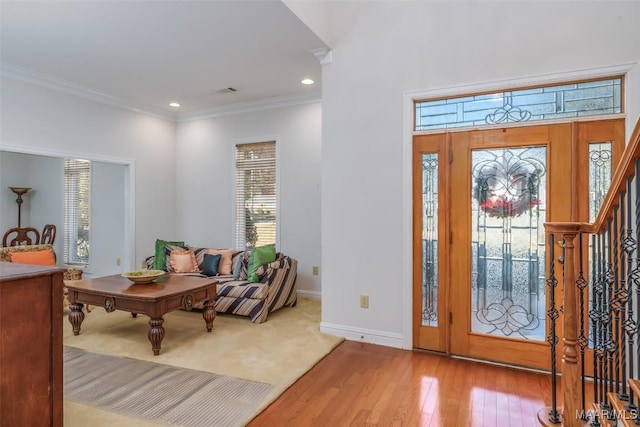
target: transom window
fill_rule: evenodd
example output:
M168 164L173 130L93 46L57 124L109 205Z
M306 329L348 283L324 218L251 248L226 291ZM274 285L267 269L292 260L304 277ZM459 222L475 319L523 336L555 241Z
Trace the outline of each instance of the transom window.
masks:
M538 121L596 115L623 113L622 96L622 77L611 78L570 83L555 85L465 96L434 100L415 101L415 131L420 131L461 127L520 122Z

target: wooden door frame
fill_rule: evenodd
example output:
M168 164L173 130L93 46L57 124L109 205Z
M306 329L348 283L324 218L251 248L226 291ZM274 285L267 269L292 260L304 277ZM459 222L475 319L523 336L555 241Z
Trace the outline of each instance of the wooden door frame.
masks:
M415 201L420 192L422 185L421 175L414 172L422 167L419 154L425 152L438 154L438 182L439 186L438 197L438 252L442 251L446 253L450 253L450 244L447 233L450 228L449 215L441 215L441 212L448 212L450 208L450 184L448 178L450 174L450 133L439 133L434 134L415 136L413 140L412 155L412 218L413 227L412 236L420 232L422 204ZM442 305L438 304L438 331L412 327L412 346L421 339L438 342L428 350L443 352L449 355L450 343L450 324L448 315L450 302L450 286L441 286L438 282L438 301L445 302ZM418 291L415 281L422 276L422 240L412 238L412 326L416 325L415 313L422 312L422 295ZM445 257L438 257L438 278L444 278L443 282L449 284L450 264ZM419 145L434 145L437 149L422 150ZM440 191L443 184L446 190Z
M614 167L618 162L624 147L624 118L604 119L563 123L558 125L570 126L569 138L572 156L569 179L571 182L570 193L563 196L571 200L569 210L570 220L588 221L588 209L585 220L584 202L578 211L578 198L583 199L588 184L583 177L579 179L580 171L588 167L588 143L593 142L611 141L612 145ZM413 238L416 225L414 198L414 189L416 184L414 174L417 163L415 159L417 150L414 146L415 141L420 135L412 135L411 163L412 191L412 243L411 260L412 276L411 285L413 309L415 310L415 305L421 303L421 298L415 298L414 274L421 274L414 259L416 250L420 250L419 259L421 255L421 248L417 248ZM440 152L451 156L452 146L451 139L452 132L443 131L438 133L442 139L443 148ZM451 194L451 185L450 158L443 157L443 165L447 179L440 182L445 182L447 195ZM445 353L450 354L452 342L452 327L449 323L449 319L444 319L445 323ZM451 287L447 286L446 291L442 293L442 297L446 298L446 313L450 312L453 304L452 300ZM520 128L536 126L549 128L558 124L537 123L524 126L510 126ZM452 265L448 263L445 270L447 285L451 280ZM446 221L446 232L452 231L448 215L441 220ZM447 238L444 243L444 253L450 253L451 247ZM416 334L414 330L411 336L412 341L411 346L416 342ZM446 196L447 201L450 202L454 198ZM412 309L411 321L413 329L413 311ZM469 129L453 133L469 132ZM493 130L491 129L481 129L478 131ZM452 209L450 203L446 209ZM579 196L571 198L571 194ZM497 132L502 129L493 129ZM548 157L552 156L549 150ZM548 264L545 258L544 263Z
M622 75L627 76L629 72L640 67L640 61L609 66L530 76L427 89L408 90L403 93L403 177L403 213L402 224L403 228L402 245L402 280L403 284L402 297L402 304L403 314L401 329L401 334L389 336L384 342L390 345L405 349L413 349L412 316L412 296L413 292L412 261L413 230L412 207L412 148L415 125L415 102L421 100L464 96L475 93L507 90L511 88L516 88L542 86L561 82L582 80L602 76ZM624 113L599 116L598 120L619 119L624 119ZM536 123L518 123L514 125L508 124L501 126L482 126L487 129L504 127L533 125ZM622 96L626 95L626 88Z

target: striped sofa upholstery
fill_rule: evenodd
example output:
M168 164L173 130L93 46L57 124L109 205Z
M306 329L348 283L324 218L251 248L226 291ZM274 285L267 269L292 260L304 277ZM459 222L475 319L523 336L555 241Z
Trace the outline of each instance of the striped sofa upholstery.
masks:
M224 313L251 317L252 323L262 323L266 321L268 314L283 307L294 307L297 302L297 290L296 286L297 270L297 260L278 252L276 256L276 260L259 268L258 275L261 280L257 283L248 283L247 278L247 269L250 251L235 251L233 257L233 265L241 261L241 270L237 280L231 275L221 275L216 277L219 281L217 288L217 299L214 307L218 313ZM146 259L147 268L153 269L153 256ZM191 248L198 252L200 248ZM203 308L196 305L195 308Z

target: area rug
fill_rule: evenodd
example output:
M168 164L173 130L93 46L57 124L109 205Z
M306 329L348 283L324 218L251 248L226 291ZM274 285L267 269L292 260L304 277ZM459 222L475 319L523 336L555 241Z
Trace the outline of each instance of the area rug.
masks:
M238 427L247 423L340 343L344 339L319 332L321 313L320 301L311 299L299 299L297 307L283 308L270 314L267 321L261 324L252 324L249 318L230 315L217 315L212 332L207 334L204 321L200 312L173 311L164 316L165 337L162 342L160 355L154 356L147 338L148 319L145 315L132 318L129 313L116 311L108 314L101 307L93 307L82 322L80 335L74 336L66 315L64 321L64 345L102 354L123 357L211 373L271 385L270 391L255 406L252 413ZM65 398L64 415L65 427L86 426L89 419L92 427L111 426L144 427L158 425L158 423L112 410L108 410L81 403Z
M267 396L273 386L269 384L234 378L226 376L123 357L105 355L65 346L64 351L64 395L66 399L83 404L155 421L159 424L194 427L209 426L241 426L253 413L258 404Z

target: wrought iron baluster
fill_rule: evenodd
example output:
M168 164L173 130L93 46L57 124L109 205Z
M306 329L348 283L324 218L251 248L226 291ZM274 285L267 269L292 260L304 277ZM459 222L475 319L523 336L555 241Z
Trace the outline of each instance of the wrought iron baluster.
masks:
M629 338L629 354L633 355L635 349L635 359L632 355L629 371L629 378L635 378L640 372L640 342L640 329L638 319L633 315L636 313L640 314L640 159L636 159L635 164L634 191L635 189L635 208L636 256L635 260L636 264L634 271L632 275L635 288L635 297L633 296L631 283L629 285L628 318L627 331ZM630 391L630 402L626 409L637 411L639 405L634 402L633 391ZM636 305L636 309L634 311L634 301Z
M596 345L598 361L599 382L598 387L598 393L597 397L602 408L606 405L605 398L606 387L605 384L605 324L606 317L605 310L605 297L606 283L605 279L606 269L606 255L605 257L606 244L605 233L598 234L599 242L599 274L597 288L597 307L596 316L597 328Z
M611 315L612 319L611 324L611 345L609 348L609 359L611 362L611 391L620 392L620 354L618 344L620 341L620 283L621 278L619 274L622 263L620 259L622 255L618 249L621 247L620 238L620 231L622 228L622 221L618 219L622 216L623 206L613 208L612 244L613 254L613 283L611 283ZM620 195L617 202L620 202ZM617 226L620 221L620 227Z
M627 310L630 292L629 288L631 285L631 277L633 266L632 254L636 245L635 239L633 238L631 226L632 212L632 202L631 198L632 192L632 178L627 178L627 190L625 194L621 196L621 234L624 233L624 237L621 243L621 281L619 289L620 311L621 321L620 340L620 357L622 364L621 371L622 379L621 390L618 395L621 400L629 401L630 397L627 386L628 372L628 366L627 361L628 357L627 350L628 326L628 314Z
M613 331L612 310L613 290L615 279L613 268L613 252L617 253L617 249L614 244L613 239L613 230L615 230L613 219L609 219L607 229L607 246L605 256L607 257L605 279L604 306L604 317L605 323L604 331L605 335L604 340L604 346L606 358L604 375L606 384L606 392L613 392L613 377L614 359L612 350L613 346ZM605 407L609 409L612 407L605 392ZM617 206L613 210L613 218L617 218Z
M610 313L609 306L609 283L612 282L610 245L610 235L611 221L609 220L607 229L603 232L601 245L602 255L602 288L599 309L599 334L601 358L602 358L600 376L601 382L600 387L600 408L608 411L611 407L608 402L607 394L609 383L609 375L608 352L610 340L609 336L609 317Z
M634 342L634 334L635 324L632 293L633 289L633 284L637 282L639 272L637 262L635 269L633 265L633 252L637 250L637 240L633 237L632 220L632 208L634 184L634 180L638 183L638 178L627 178L627 191L626 195L627 203L627 225L625 243L625 248L627 260L627 275L625 291L625 300L622 305L623 321L623 341L621 346L621 350L623 363L623 388L620 398L627 401L626 409L632 411L638 410L633 401L633 391L629 388L627 394L627 378L634 378L634 365L633 360L628 360L633 356ZM640 205L636 196L636 230L639 232L638 228L640 220ZM640 168L640 163L636 160L636 169Z
M576 279L576 285L579 291L578 297L579 305L579 333L577 342L580 347L580 354L581 360L580 364L581 368L581 374L580 378L581 386L581 394L583 419L586 419L586 406L585 397L586 393L585 386L585 350L588 345L588 339L585 334L585 289L587 286L587 282L584 277L583 266L583 234L579 233L579 268L578 275Z
M550 345L551 361L551 408L549 412L549 421L553 423L560 423L560 416L557 407L557 393L556 389L557 377L556 352L556 348L558 341L558 337L556 331L556 321L559 316L559 312L556 307L555 292L558 282L555 273L555 241L554 236L551 232L549 235L549 248L548 252L549 276L546 281L549 291L550 304L547 312L550 322L549 333L547 337L547 341Z
M591 322L591 338L594 351L593 362L593 393L596 403L599 398L600 372L599 368L601 364L602 359L599 355L598 345L599 307L599 294L598 289L601 288L601 253L598 249L601 241L601 235L591 235L592 242L591 249L592 254L591 271L591 308L589 313L589 317ZM600 426L598 413L596 413L591 424L594 427Z

